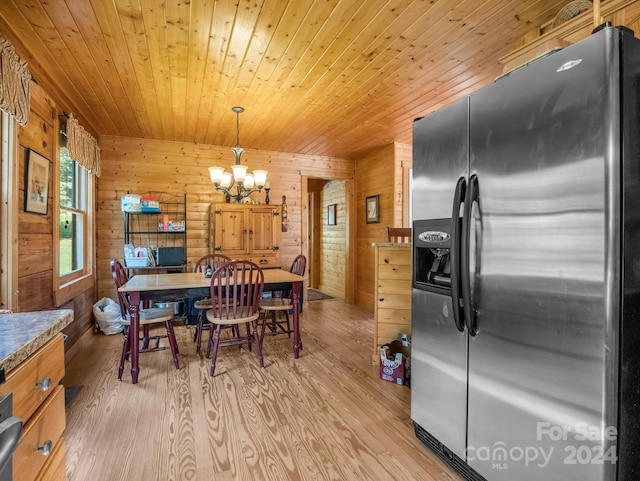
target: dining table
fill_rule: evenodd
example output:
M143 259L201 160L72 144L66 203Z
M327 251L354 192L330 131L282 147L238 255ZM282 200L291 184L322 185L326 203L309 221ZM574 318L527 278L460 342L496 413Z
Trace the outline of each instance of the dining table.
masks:
M201 272L191 272L187 273L172 273L136 274L117 290L128 294L130 303L130 332L139 332L139 310L142 301L192 298L203 297L210 297L210 289L211 279ZM305 277L290 272L282 269L264 269L264 291L292 290L293 342L293 356L297 359L303 347L299 326L300 303L302 288ZM139 371L139 347L136 335L128 336L130 346L131 374L133 384L138 383Z

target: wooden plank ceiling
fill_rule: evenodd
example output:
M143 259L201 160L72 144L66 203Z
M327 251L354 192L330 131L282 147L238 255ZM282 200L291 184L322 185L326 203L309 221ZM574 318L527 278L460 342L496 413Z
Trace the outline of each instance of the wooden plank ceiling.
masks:
M411 122L493 81L502 71L498 59L511 51L516 39L554 16L569 0L106 0L0 0L0 32L28 62L34 79L47 88L93 133L234 146L236 142L234 104L246 108L240 119L240 142L246 148L351 158L369 149L396 141L411 144Z

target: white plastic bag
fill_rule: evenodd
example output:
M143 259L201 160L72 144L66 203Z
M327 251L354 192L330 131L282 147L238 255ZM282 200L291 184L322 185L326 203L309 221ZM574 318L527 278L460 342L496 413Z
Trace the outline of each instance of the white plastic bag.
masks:
M94 316L99 327L102 332L107 335L121 333L123 329L120 305L110 298L104 297L93 305L93 310Z

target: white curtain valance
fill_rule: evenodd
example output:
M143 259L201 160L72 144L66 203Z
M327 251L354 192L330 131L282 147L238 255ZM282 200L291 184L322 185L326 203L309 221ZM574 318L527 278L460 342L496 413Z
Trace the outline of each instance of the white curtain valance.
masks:
M86 168L90 173L99 177L101 172L100 157L100 150L94 137L84 129L72 115L70 115L67 124L67 147L70 157Z
M26 61L20 58L16 53L12 45L0 35L0 108L15 118L20 125L26 126L29 117L30 107L30 82L31 78Z

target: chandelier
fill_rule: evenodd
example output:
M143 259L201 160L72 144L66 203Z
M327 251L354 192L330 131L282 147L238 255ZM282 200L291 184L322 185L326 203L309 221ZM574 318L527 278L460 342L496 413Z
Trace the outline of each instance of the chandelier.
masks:
M247 197L254 192L261 192L263 187L269 188L266 178L268 172L264 170L255 170L251 173L247 173L247 166L241 165L241 155L245 150L240 146L239 135L239 114L245 111L242 107L232 107L232 111L236 113L236 126L237 132L236 141L236 145L231 149L235 156L235 164L231 166L232 173L226 172L223 167L214 166L209 168L210 177L216 189L225 193L228 201L233 198L237 204L243 199ZM235 184L235 194L232 190Z

